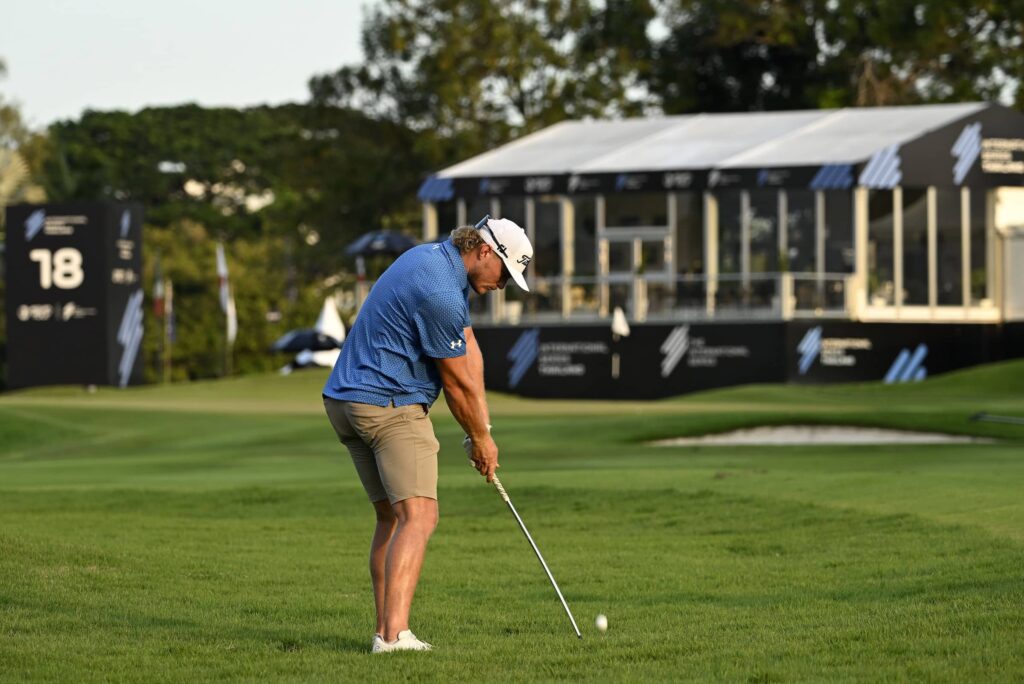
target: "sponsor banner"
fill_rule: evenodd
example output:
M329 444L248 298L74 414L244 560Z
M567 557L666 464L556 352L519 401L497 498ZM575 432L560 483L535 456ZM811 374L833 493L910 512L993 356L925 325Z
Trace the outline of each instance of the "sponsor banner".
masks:
M563 174L546 174L529 176L506 176L463 178L453 178L454 194L458 197L491 196L509 196L563 194L567 193L567 177Z
M905 187L946 186L991 187L1024 185L1024 116L1006 107L989 107L976 114L930 132L918 139L905 144L901 151L901 176L899 184Z
M610 327L590 327L479 328L475 332L485 356L486 381L489 388L533 397L568 398L657 398L736 384L784 381L784 370L776 360L783 354L784 324L700 324L635 326L628 337L613 336Z
M1024 325L890 324L779 322L775 323L632 325L628 337L614 337L609 326L481 327L475 331L485 357L487 387L524 396L551 398L652 399L729 386L754 383L916 382L936 374L1024 354Z
M104 384L123 385L141 381L141 358L138 353L141 313L128 316L135 325L125 326L124 344L117 338L132 295L141 291L141 206L121 204L77 203L45 205L15 205L6 210L6 293L8 386L17 387L50 384ZM141 305L141 294L134 297Z
M891 384L920 381L928 376L1014 356L1003 327L988 325L836 322L810 325L793 323L788 326L788 347L787 379L795 383L820 383L866 381L879 381Z

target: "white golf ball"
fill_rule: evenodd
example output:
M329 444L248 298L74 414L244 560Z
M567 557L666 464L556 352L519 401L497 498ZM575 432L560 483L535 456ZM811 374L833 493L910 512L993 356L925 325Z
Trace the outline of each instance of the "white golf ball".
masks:
M595 621L595 626L597 630L603 633L607 631L608 627L608 622L607 617L603 614L597 614Z

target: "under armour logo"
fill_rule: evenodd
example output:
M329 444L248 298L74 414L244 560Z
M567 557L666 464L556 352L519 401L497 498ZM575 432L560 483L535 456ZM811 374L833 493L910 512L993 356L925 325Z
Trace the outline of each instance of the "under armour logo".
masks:
M458 348L461 348L463 344L463 340L458 340L454 341L450 341L450 347L453 351L454 350Z

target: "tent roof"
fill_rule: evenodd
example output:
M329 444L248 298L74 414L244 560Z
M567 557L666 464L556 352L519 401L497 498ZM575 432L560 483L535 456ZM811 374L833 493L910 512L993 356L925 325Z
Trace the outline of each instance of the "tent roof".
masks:
M438 175L445 178L574 173L609 173L677 169L699 169L764 166L815 165L865 162L876 152L894 144L902 144L986 108L985 102L964 104L858 108L831 110L707 114L613 121L565 121L440 171Z

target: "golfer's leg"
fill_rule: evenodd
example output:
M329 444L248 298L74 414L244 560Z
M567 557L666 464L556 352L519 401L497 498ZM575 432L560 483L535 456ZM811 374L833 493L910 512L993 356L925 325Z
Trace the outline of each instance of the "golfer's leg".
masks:
M375 633L384 635L385 578L386 561L389 545L396 527L397 519L389 500L373 502L376 513L377 522L371 545L369 562L375 602L376 614L376 620Z
M435 499L424 497L413 497L393 504L398 523L389 547L386 562L384 639L393 642L400 632L409 628L409 615L412 600L419 577L428 541L436 526L438 518L438 505Z

